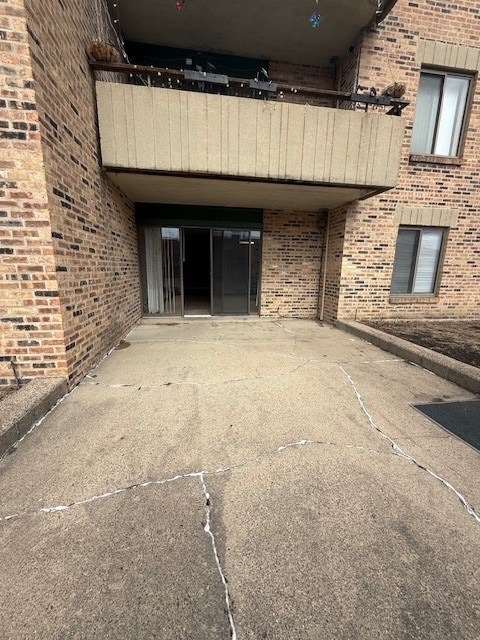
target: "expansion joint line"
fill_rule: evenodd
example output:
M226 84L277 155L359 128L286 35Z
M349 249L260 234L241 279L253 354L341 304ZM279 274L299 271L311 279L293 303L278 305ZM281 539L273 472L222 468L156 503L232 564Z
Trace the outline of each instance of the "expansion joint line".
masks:
M354 391L361 409L367 418L371 426L384 438L390 443L395 454L411 462L419 468L424 471L443 484L449 490L455 494L468 513L474 518L476 522L480 524L480 517L462 494L449 482L444 478L436 473L426 466L419 462L416 458L402 450L400 446L377 425L372 416L367 409L363 399L353 379L340 364L339 367L347 378Z
M237 636L233 617L231 600L228 585L228 581L222 568L219 557L214 534L211 525L211 501L210 494L208 493L205 481L205 473L201 472L199 476L205 501L205 514L204 531L209 535L211 542L216 565L224 588L226 607L230 627L230 631L232 640L236 640Z

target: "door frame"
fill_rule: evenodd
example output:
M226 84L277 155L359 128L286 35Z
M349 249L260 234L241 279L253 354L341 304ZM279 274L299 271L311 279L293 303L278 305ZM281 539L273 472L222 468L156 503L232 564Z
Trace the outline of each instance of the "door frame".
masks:
M185 231L191 229L197 229L208 230L209 234L210 252L210 317L214 317L213 308L213 291L214 287L213 258L213 231L224 231L243 232L248 231L249 235L248 256L248 284L247 307L246 315L261 315L262 280L263 272L262 268L263 260L263 247L264 235L262 229L258 229L222 226L207 227L202 225L189 225L175 224L172 220L172 224L147 225L150 226L157 226L161 228L178 228L180 233L180 312L181 317L190 317L185 315L185 298L184 275L185 245ZM252 266L252 233L258 231L260 235L259 242L259 270L257 288L258 309L255 314L251 314L251 288ZM219 316L224 315L228 316L230 314L218 314ZM242 314L231 314L234 315L244 315Z

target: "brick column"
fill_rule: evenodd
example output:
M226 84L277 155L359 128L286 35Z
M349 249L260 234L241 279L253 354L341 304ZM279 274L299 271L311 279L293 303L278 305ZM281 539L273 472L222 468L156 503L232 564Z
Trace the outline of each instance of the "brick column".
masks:
M0 349L0 385L14 381L13 360L22 382L40 375L67 376L65 344L48 206L44 164L39 129L39 124L23 0L0 0L0 49L2 60L0 79L2 90L0 101Z

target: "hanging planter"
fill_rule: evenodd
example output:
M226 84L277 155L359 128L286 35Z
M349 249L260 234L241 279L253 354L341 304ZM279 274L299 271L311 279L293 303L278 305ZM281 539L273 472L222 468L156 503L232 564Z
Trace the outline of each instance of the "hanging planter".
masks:
M99 62L121 62L121 57L119 51L111 44L106 42L96 41L90 45L89 50L90 56L95 60Z

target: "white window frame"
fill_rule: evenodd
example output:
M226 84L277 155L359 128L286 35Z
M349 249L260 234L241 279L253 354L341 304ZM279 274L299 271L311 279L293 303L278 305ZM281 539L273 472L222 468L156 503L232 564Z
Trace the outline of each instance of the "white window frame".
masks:
M417 238L415 246L413 259L414 263L408 287L409 291L401 293L392 291L395 263L392 268L392 276L390 290L390 297L434 297L438 295L438 290L440 282L440 277L446 245L448 229L443 227L420 226L400 225L398 229L394 259L394 263L396 255L399 234L403 230L415 231L419 232ZM417 272L420 254L421 238L422 232L430 230L441 231L441 243L435 270L433 287L431 292L416 292L413 290Z
M443 79L439 102L436 113L434 130L431 147L429 150L418 151L411 148L410 153L414 155L435 155L443 157L459 158L463 149L463 145L470 108L474 76L470 73L441 70L428 67L422 67L420 71L420 78L418 88L419 91L421 75L432 75L441 76ZM439 123L444 95L444 91L445 79L448 77L462 78L469 81L464 110L461 119L460 131L456 153L448 155L438 154L434 151L437 141ZM412 143L415 127L415 118L412 133Z

